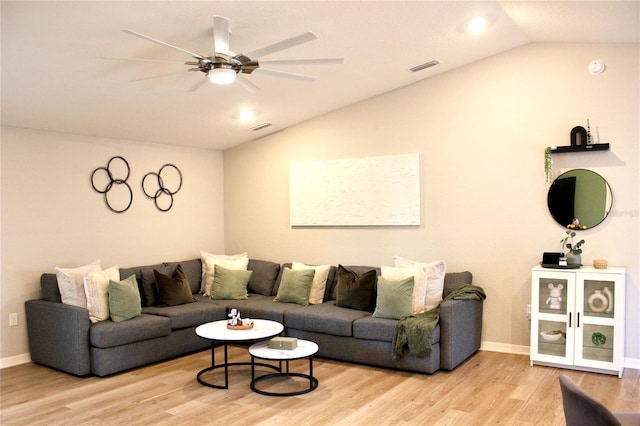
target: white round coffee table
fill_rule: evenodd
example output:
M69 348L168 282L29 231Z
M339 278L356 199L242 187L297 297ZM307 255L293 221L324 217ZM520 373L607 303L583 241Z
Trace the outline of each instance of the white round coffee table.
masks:
M227 328L227 320L222 320L203 324L197 327L195 331L198 336L211 340L211 366L200 371L197 375L198 382L206 386L222 389L228 389L228 367L236 365L252 365L252 363L244 362L229 363L227 347L228 343L233 342L244 342L268 338L280 334L284 329L283 325L275 321L260 319L253 320L254 327L246 330L233 330ZM201 377L208 372L218 368L224 368L224 385L217 385L206 381ZM221 345L224 347L224 363L220 364L215 364L215 348ZM259 364L276 369L278 368L267 364Z
M313 355L317 353L319 347L316 343L306 340L298 339L296 348L292 350L276 349L269 348L269 341L264 341L255 343L248 349L251 356L251 388L254 392L271 396L290 396L299 395L310 392L318 387L318 379L313 376ZM256 387L256 383L271 378L284 376L301 377L309 380L309 386L299 391L291 392L273 392L261 390ZM265 365L255 363L255 358L266 360L279 361L278 372L255 377L255 365ZM289 371L289 361L304 358L309 358L309 374L297 373L293 373ZM283 360L286 364L286 370L282 372L282 364Z

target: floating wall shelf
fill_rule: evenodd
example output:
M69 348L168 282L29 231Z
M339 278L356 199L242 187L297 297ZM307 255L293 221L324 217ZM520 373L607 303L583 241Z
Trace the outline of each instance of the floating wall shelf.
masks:
M573 145L567 146L561 146L551 149L551 153L568 153L579 152L600 151L604 151L609 150L609 143L601 143L597 144L593 144L572 146Z

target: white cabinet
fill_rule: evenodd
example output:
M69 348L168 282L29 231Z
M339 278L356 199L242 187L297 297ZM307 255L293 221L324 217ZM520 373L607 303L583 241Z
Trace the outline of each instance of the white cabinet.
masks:
M538 364L618 375L622 378L624 353L625 295L625 268L596 269L591 267L583 267L576 269L551 269L535 266L532 271L530 358L531 365Z

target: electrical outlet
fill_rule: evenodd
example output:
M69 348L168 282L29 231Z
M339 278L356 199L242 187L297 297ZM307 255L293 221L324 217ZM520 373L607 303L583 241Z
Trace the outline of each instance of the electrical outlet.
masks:
M526 313L527 319L531 319L531 306L532 305L528 304L526 306Z
M12 326L17 326L18 324L18 314L16 313L10 313L9 316L9 325Z

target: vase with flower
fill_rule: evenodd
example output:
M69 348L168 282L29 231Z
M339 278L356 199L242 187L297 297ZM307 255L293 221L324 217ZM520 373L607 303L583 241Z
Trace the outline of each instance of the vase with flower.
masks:
M581 266L581 257L582 251L581 247L585 242L584 238L574 244L574 238L577 235L575 231L571 230L567 230L566 235L561 241L562 249L569 249L565 256L567 260L567 265L574 265Z

